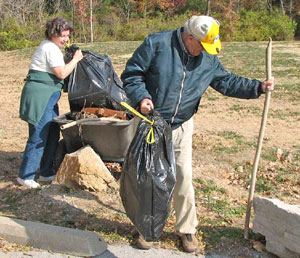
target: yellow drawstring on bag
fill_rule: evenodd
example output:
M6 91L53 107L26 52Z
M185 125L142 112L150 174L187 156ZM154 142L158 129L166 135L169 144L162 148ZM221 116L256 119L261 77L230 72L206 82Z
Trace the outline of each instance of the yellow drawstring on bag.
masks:
M71 43L69 38L67 42L65 45L65 49L69 49L71 47Z
M147 143L149 144L153 144L155 141L153 125L154 124L154 120L151 121L144 116L140 113L125 102L121 102L120 104L136 115L140 117L142 119L149 123L150 123L151 126L146 138Z
M68 40L65 46L66 48L70 48L71 45L70 40Z

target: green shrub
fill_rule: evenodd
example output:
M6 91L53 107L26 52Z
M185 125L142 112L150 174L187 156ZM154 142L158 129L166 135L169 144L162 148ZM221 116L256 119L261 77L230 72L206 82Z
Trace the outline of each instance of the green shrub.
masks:
M250 11L242 10L240 14L240 18L233 23L234 28L231 33L230 40L233 41L260 41L267 40L270 36L274 40L290 40L294 38L294 36L296 25L288 16L282 14L278 11L273 11L270 16L267 12L261 11ZM222 31L222 33L226 33L226 31Z
M117 32L117 37L116 35L117 40L142 40L150 34L161 31L173 30L178 28L184 25L185 21L191 16L187 14L182 15L178 15L174 17L170 18L162 17L164 16L153 17L145 19L132 20L127 24L119 24Z
M12 21L8 24L7 24L0 29L0 50L11 50L16 49L25 48L35 45L33 44L35 43L30 40L26 39L26 37L28 34L28 29L19 25Z
M288 16L282 14L278 11L274 11L270 16L267 12L261 11L251 11L241 10L239 17L231 18L225 18L220 14L212 14L212 16L220 20L221 24L221 38L225 41L259 41L268 40L270 36L274 40L290 40L294 38L296 23L291 20ZM160 31L172 30L184 25L185 21L193 15L189 12L180 15L176 15L173 17L166 17L161 15L156 17L149 17L146 19L131 20L130 23L126 24L119 22L116 30L114 31L116 40L142 40L149 34Z
M278 11L274 11L270 16L267 12L261 11L251 11L241 10L239 14L234 16L226 17L221 13L212 13L211 15L221 21L221 39L224 41L257 41L268 40L269 36L274 40L293 40L296 27L296 22L291 20L288 16L282 14ZM93 25L94 31L94 42L107 41L138 41L142 40L150 34L160 31L173 30L183 26L186 20L191 17L193 13L187 12L170 17L164 13L159 13L155 16L144 18L140 18L133 13L130 23L126 23L120 16L113 12L103 11L101 16L95 15L96 19ZM0 50L8 50L19 49L38 45L44 38L43 30L36 20L28 21L25 28L22 22L12 18L8 18L0 26ZM74 19L75 32L72 35L72 42L85 43L90 40L90 28L88 22L83 24L81 20ZM58 15L71 19L70 14L66 13L62 13ZM44 16L44 22L52 17Z
M0 25L0 50L10 50L26 48L30 47L37 46L44 37L44 28L37 23L36 19L33 21L27 21L26 25L22 25L21 21L14 18L10 17Z
M119 26L117 31L116 33L116 37L118 40L131 41L136 41L143 40L147 35L147 30L145 29L145 25L143 25L140 21L139 25L132 23L124 24Z

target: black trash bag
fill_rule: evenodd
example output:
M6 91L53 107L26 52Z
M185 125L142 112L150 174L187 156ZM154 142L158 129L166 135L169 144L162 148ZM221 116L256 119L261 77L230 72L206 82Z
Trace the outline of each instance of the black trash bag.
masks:
M150 121L155 120L153 127L154 129L155 143L151 144L147 143L146 139L151 126L145 119L140 121L135 135L130 145L122 167L122 171L120 181L120 194L122 202L128 216L135 226L139 233L143 236L146 241L154 241L158 239L161 234L169 214L170 203L176 180L176 171L175 158L173 149L171 128L159 114L160 113L154 111L154 115L146 116Z
M120 102L130 103L123 88L122 82L120 80L114 70L110 58L106 55L97 54L91 51L82 51L84 57L77 65L65 82L64 92L68 92L68 98L71 112L79 112L85 107L97 107L108 108L116 110L125 110L123 106L121 106ZM72 45L70 48L66 49L65 62L68 63L71 59L73 55L78 48L76 45Z

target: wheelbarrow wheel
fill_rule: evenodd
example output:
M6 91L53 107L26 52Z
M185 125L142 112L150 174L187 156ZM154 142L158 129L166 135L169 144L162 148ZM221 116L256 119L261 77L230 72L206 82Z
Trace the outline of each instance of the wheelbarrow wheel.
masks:
M65 144L65 140L63 139L61 139L58 144L56 151L55 156L53 163L53 169L57 172L64 158L67 153L66 145Z

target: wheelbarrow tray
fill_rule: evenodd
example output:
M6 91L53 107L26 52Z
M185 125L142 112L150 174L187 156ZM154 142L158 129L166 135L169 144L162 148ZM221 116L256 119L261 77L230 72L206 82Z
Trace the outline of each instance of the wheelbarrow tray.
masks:
M135 134L137 126L137 119L133 118L129 120L111 121L100 121L99 118L91 118L87 119L77 120L77 124L71 127L61 130L62 135L65 142L67 152L70 153L74 152L86 145L90 145L96 153L98 153L103 161L112 162L123 162L129 146ZM53 121L57 123L60 126L73 122L74 124L74 120L69 119L70 112L54 118Z

